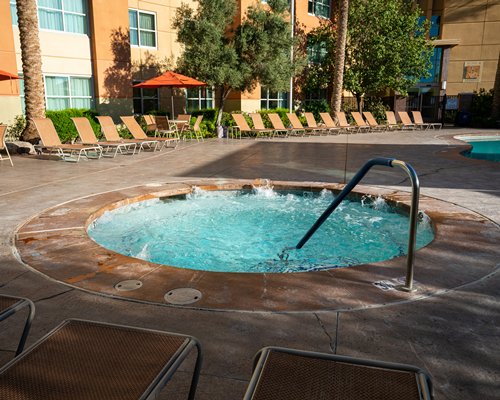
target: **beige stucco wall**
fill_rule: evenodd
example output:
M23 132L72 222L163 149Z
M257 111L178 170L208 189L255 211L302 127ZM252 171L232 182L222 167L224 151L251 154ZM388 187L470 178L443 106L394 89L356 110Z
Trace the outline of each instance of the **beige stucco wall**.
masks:
M84 76L90 77L92 74L92 69L90 43L89 37L86 35L44 30L40 30L39 34L42 59L42 73L49 75L61 75ZM17 63L20 72L22 65L18 26L13 26L14 39Z
M442 17L442 39L458 39L460 44L452 48L448 68L447 94L452 95L467 92L477 91L481 88L488 90L494 86L494 82L500 48L500 0L450 0L443 2ZM466 63L477 62L481 65L480 79L476 81L464 80L464 70Z
M0 123L9 125L13 123L15 116L22 114L21 106L21 102L18 95L7 96L9 95L2 95L0 98Z

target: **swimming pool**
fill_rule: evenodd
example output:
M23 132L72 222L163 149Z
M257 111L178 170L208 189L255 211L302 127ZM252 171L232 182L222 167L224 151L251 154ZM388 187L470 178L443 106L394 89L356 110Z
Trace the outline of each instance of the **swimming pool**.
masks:
M405 255L408 243L408 217L404 215L381 199L364 198L360 201L344 201L303 249L291 252L288 262L280 261L277 255L286 246L295 245L335 197L329 189L316 192L298 190L290 191L276 191L268 187L259 187L252 190L216 191L205 191L197 189L187 195L143 201L108 211L89 224L87 231L91 238L104 247L125 255L157 263L190 269L220 272L248 272L271 273L315 271L379 261ZM427 220L418 224L417 248L421 248L433 240L432 228Z
M466 151L461 153L467 157L476 159L493 161L500 162L500 135L493 135L491 136L476 136L458 137L458 139L465 141L471 145L472 149Z

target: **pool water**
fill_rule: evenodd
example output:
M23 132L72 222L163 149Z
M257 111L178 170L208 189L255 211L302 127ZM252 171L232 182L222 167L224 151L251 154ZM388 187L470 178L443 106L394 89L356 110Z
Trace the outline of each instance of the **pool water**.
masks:
M221 272L253 272L264 273L298 272L329 269L385 260L406 254L408 240L409 218L394 211L381 199L371 200L367 198L361 202L345 200L301 250L290 251L288 261L280 261L278 255L285 246L294 246L333 200L333 194L326 190L319 192L278 192L268 188L258 188L252 191L203 191L195 189L192 194L182 197L150 200L115 209L104 214L89 225L88 233L99 244L119 253L156 263L191 269ZM418 223L417 248L423 247L432 241L433 233L430 224L428 220Z
M470 158L485 160L495 161L500 162L500 136L493 136L491 137L487 137L469 138L465 139L468 143L472 145L472 149L468 151L464 152L464 155Z

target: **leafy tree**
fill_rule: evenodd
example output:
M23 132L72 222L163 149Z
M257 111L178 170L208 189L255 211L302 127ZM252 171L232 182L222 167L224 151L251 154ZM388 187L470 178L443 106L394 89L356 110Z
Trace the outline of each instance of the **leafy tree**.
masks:
M199 5L196 12L186 5L182 5L177 12L174 25L178 32L178 41L184 45L184 52L177 63L179 71L199 79L216 88L220 110L216 125L220 125L224 103L231 91L253 91L258 82L272 90L284 90L287 86L290 78L294 72L296 64L290 62L290 50L293 42L289 24L285 17L287 12L287 0L269 0L267 5L257 4L249 7L241 24L235 28L236 13L237 9L235 0L198 0Z
M346 64L344 76L344 88L354 94L360 107L361 97L366 94L376 93L389 88L404 95L421 77L427 76L430 65L430 59L433 47L426 39L428 24L419 24L420 9L411 2L403 0L351 0L350 5L347 38Z

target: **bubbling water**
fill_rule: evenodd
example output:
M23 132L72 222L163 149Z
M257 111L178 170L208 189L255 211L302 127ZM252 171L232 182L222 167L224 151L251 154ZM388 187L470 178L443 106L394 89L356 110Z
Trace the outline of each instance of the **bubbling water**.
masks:
M162 264L209 271L242 272L298 272L320 270L380 261L405 254L408 238L408 218L398 213L381 198L365 198L360 202L344 200L301 250L290 251L334 199L333 193L326 189L319 192L297 191L277 191L265 183L247 191L205 191L195 187L190 194L183 197L151 200L122 207L104 214L88 226L88 233L95 241L108 248L126 255ZM424 216L418 226L417 247L421 247L429 243L433 237L431 225ZM281 249L286 249L280 254L276 254Z

